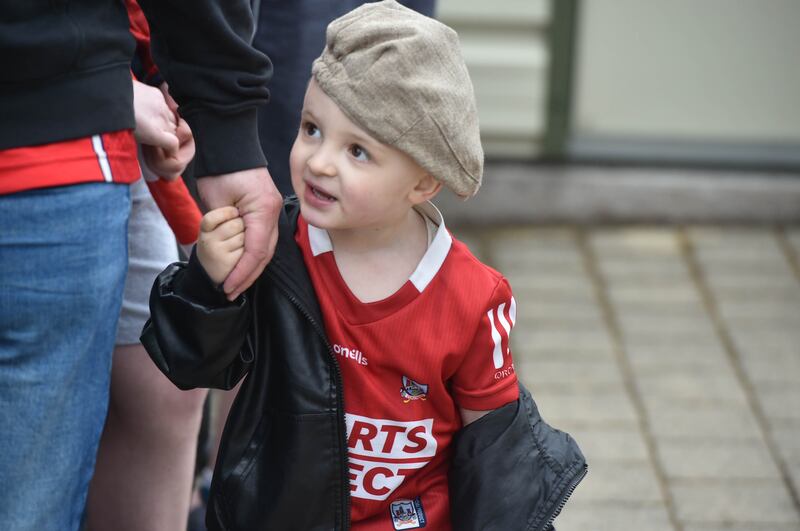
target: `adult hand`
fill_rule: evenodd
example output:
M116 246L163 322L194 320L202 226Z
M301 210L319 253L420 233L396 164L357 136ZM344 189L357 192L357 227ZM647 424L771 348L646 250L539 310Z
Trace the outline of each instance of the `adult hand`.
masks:
M235 205L245 224L244 253L224 283L223 288L229 300L233 300L254 283L273 255L278 236L277 220L282 206L282 198L265 166L217 176L201 177L197 182L198 193L205 206L210 209Z
M160 90L137 81L133 79L134 107L136 126L134 133L136 141L141 144L156 146L170 153L175 153L179 149L180 141L176 133L177 123L176 113L171 110Z
M142 154L149 169L156 175L170 182L180 176L193 158L195 153L195 144L191 130L187 122L181 118L178 112L178 105L169 93L167 82L163 82L157 89L149 86L145 86L154 99L156 93L161 93L161 100L158 111L163 112L163 105L172 115L171 122L175 124L174 133L178 140L177 148L158 145L153 146L142 142Z

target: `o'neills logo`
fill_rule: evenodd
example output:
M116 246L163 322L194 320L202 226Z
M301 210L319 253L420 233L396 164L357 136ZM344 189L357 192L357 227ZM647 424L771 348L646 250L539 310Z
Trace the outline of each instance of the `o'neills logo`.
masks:
M353 360L360 364L364 366L368 365L367 358L363 355L361 351L354 348L350 348L339 345L334 343L333 348L334 352L341 357Z
M513 363L509 367L495 372L494 377L495 380L500 380L510 376L515 373L515 367Z

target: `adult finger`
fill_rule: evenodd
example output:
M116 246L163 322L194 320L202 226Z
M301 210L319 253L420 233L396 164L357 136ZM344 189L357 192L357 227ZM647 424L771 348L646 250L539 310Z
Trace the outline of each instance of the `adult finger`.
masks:
M190 132L188 137L182 140L179 134L179 139L181 139L180 146L177 153L177 158L185 166L189 164L193 158L195 154L195 142L193 137Z
M180 143L178 137L173 133L162 130L153 131L152 145L162 149L169 156L176 155L180 147Z
M161 91L165 101L168 106L173 112L178 113L178 105L169 93L169 88L166 81L159 86L160 91Z
M182 144L192 139L192 132L190 127L187 122L183 119L179 118L176 128L176 135Z
M250 286L261 273L271 257L274 247L271 243L271 236L266 217L260 212L256 213L252 212L243 216L245 227L245 243L244 254L226 279L224 286L224 290L230 300L234 300L238 295Z

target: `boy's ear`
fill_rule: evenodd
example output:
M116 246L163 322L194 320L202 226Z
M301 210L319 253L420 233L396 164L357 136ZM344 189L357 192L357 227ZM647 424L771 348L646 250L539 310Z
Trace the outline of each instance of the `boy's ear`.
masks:
M432 176L426 173L421 177L412 191L411 198L413 204L419 204L430 200L439 193L442 187L442 184Z

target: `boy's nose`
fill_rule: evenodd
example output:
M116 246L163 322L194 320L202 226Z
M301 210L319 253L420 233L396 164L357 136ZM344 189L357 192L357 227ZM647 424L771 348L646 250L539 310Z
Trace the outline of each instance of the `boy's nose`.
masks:
M331 154L322 146L313 153L307 161L308 169L314 174L320 176L336 176L336 168Z

